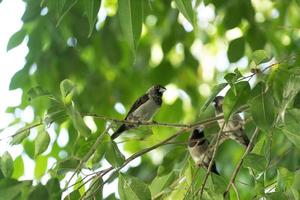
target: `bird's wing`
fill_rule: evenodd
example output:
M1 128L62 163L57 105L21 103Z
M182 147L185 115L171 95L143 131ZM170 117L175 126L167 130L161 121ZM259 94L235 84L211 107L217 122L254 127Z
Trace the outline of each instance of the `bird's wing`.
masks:
M137 99L130 109L125 119L126 120L129 115L133 112L140 106L146 102L148 99L149 101L149 96L150 95L146 94Z
M243 130L244 121L239 114L234 114L231 119L233 124L235 127L240 126Z

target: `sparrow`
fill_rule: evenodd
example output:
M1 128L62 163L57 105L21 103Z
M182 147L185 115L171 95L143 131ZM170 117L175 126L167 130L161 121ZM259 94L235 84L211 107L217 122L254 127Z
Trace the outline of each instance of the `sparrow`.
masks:
M191 156L194 161L198 167L204 166L207 170L208 169L210 161L211 161L213 153L213 148L209 146L209 142L205 137L203 128L199 127L192 131L191 135L189 138L188 145L188 149ZM216 174L219 175L219 171L218 173L214 160L210 171Z
M133 105L131 107L128 113L125 118L126 121L137 122L145 122L151 120L151 119L159 108L161 107L162 103L162 98L163 94L166 90L166 88L160 85L155 85L148 89L148 91L144 95L137 99ZM139 125L133 124L127 124L123 123L111 136L112 141L113 140L119 136L122 133L127 130L134 128L135 128Z
M224 134L221 137L220 143L224 142L226 139L230 138L247 147L250 141L244 130L243 126L244 122L240 115L237 113L235 113L224 127L223 130ZM223 115L223 108L222 108L224 97L220 96L216 96L214 100L215 113L217 117L218 116ZM219 119L218 122L220 128L223 127L224 121L224 119Z

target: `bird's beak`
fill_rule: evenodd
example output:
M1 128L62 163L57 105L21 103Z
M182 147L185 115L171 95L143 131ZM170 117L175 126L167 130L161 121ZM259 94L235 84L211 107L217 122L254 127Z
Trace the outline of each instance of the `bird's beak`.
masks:
M163 93L167 90L166 89L165 87L161 87L159 90L160 93Z

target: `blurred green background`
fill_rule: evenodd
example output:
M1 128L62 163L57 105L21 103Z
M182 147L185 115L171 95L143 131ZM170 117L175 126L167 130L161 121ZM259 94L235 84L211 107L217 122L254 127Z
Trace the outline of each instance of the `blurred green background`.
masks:
M22 89L22 99L20 105L7 108L6 112L15 114L11 125L20 124L26 126L40 122L50 108L54 108L53 102L45 97L33 98L27 93L32 88L38 86L48 91L55 97L60 98L60 82L69 78L76 86L76 94L73 99L78 111L82 113L93 113L119 119L123 119L131 104L150 87L155 84L165 85L168 89L164 96L163 106L154 119L159 122L190 123L214 116L213 106L209 106L203 114L200 109L212 91L212 87L224 81L224 75L237 68L245 75L249 75L251 66L250 57L255 50L263 49L277 61L299 51L300 47L300 0L227 0L197 0L190 2L193 9L182 12L178 3L185 1L155 0L143 0L135 9L142 8L142 13L134 9L134 20L142 22L140 40L136 34L131 43L124 31L128 25L123 23L130 18L122 18L120 11L120 3L116 0L102 0L100 10L88 11L86 1L25 0L26 8L22 17L23 27L13 35L8 44L8 50L13 48L26 41L28 49L25 66L12 77L9 90ZM22 176L27 164L22 162L25 155L34 160L34 183L50 184L48 180L63 180L60 185L64 185L66 178L53 172L52 164L75 155L79 144L77 132L72 124L72 120L63 118L55 118L55 123L32 129L29 137L21 142L24 152L14 155L15 172L12 177L16 179ZM165 145L135 160L134 164L125 170L126 174L138 177L149 185L157 174L170 176L170 183L177 181L177 187L171 188L158 198L183 199L193 174L193 164L188 155L185 142L188 137L187 133L175 139L179 144ZM237 183L241 199L254 199L253 190L264 193L258 184L268 185L276 179L277 168L293 171L299 167L299 150L295 148L291 149L292 144L281 134L274 134L272 146L268 146L268 139L264 138L255 151L273 157L270 162L278 162L275 169L271 168L264 174L266 183L261 183L253 178L246 167L242 167ZM159 127L142 127L136 130L130 131L118 140L121 151L127 156L159 142L176 132L177 128ZM223 178L219 178L213 183L221 187L223 181L228 182L234 168L245 148L233 141L226 141L218 150L216 160L218 168ZM51 141L47 151L38 156L34 155L36 133L45 129L49 132ZM94 135L102 133L106 121L84 116L84 121ZM24 122L18 113L28 109L32 110L35 118L29 122ZM116 180L104 188L105 197L116 190ZM109 166L106 161L99 162L101 158L88 166L95 168ZM206 135L216 134L218 127L216 123L207 129ZM249 138L255 129L253 123L249 122L246 127ZM223 197L213 192L207 198L217 199ZM236 196L232 191L230 198L236 200ZM285 158L277 159L283 153ZM180 180L185 176L188 181ZM260 139L268 136L260 135Z

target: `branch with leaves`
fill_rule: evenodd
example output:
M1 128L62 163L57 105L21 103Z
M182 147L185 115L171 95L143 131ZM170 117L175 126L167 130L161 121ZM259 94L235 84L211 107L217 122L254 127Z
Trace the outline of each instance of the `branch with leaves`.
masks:
M207 100L201 111L205 110L211 103L213 98L226 86L230 84L230 88L224 99L226 103L224 115L210 118L192 123L177 123L157 122L153 121L147 122L138 122L122 120L117 119L92 113L80 113L77 109L72 99L75 89L74 84L68 80L63 81L61 85L62 100L51 97L59 106L60 110L55 110L47 109L55 112L49 114L43 121L23 128L12 135L14 139L21 134L29 131L34 128L45 125L45 128L60 119L69 119L79 134L80 139L87 140L92 138L87 151L83 151L82 156L73 155L77 160L76 166L71 168L73 172L63 191L75 185L79 186L74 190L78 190L94 179L90 186L81 197L81 199L92 197L109 181L127 165L133 160L146 154L164 145L175 144L180 144L175 141L171 141L178 136L199 126L207 128L214 124L218 120L226 118L237 112L248 110L246 114L247 122L252 121L254 125L258 127L252 136L250 143L234 171L229 182L224 195L228 193L232 186L237 196L239 196L239 191L234 185L236 177L240 169L244 159L250 151L250 147L253 143L253 140L257 134L258 128L265 131L269 126L271 120L278 124L281 118L273 119L275 103L273 99L273 93L268 92L271 90L265 83L259 83L253 88L250 87L249 80L257 74L262 73L284 61L279 62L272 64L261 70L254 70L252 74L248 76L242 76L238 69L225 78L226 82L212 92L212 96ZM74 184L69 184L76 174L82 172L84 166L96 151L105 136L109 137L107 133L114 123L119 124L133 124L138 126L161 127L169 127L176 128L178 131L167 138L154 145L143 149L133 154L125 159L121 152L122 158L122 163L114 164L106 157L104 158L112 165L100 171L95 171L90 174L84 175L82 179ZM231 132L241 128L242 127L238 126L231 130L223 131L224 125L212 140L211 144L213 147L213 154L203 181L196 194L200 193L200 198L202 198L212 165L212 161L214 160L222 133ZM91 131L85 131L86 128L83 119L84 116L89 116L95 119L102 120L110 125L100 134L89 134ZM294 98L299 90L295 82L293 71L289 71L289 77L287 86L281 87L284 94L288 97ZM292 120L288 116L294 114L286 109L291 102L282 97L282 106L278 109L286 116L288 120ZM290 132L290 127L285 127L284 123L279 129L286 135ZM56 118L50 118L55 114L62 112L63 114ZM35 90L36 94L45 94L40 90ZM114 141L109 140L110 144L114 144L119 152L119 150ZM186 145L185 141L180 143ZM105 156L110 155L105 152ZM161 191L159 195L164 194ZM42 151L37 153L42 154Z
M255 139L259 132L259 128L256 128L253 134L252 135L252 136L248 145L242 157L236 167L231 177L226 189L224 193L224 197L226 196L229 191L231 187L234 183L236 177L240 169L244 159L251 150L253 146L253 143Z

